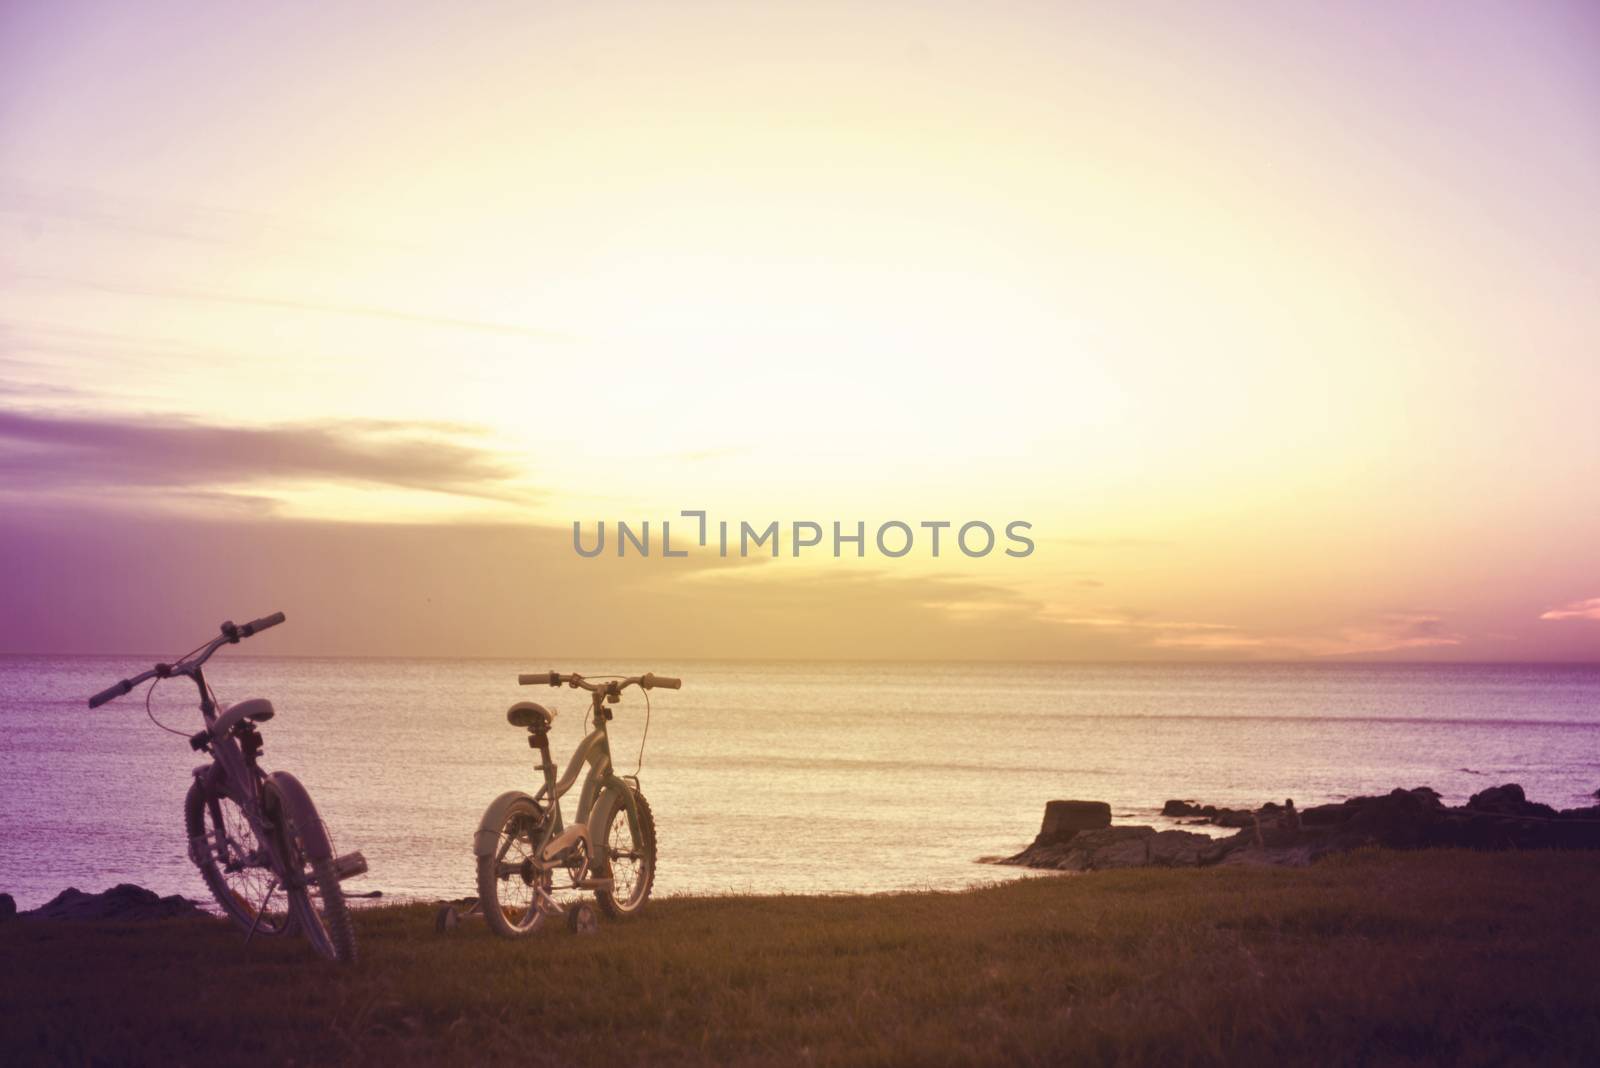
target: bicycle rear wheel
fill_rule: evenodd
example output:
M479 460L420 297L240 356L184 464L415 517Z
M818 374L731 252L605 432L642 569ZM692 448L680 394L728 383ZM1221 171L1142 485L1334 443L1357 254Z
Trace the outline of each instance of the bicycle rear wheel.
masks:
M273 867L270 850L257 837L243 810L231 798L215 793L197 781L192 784L185 799L185 825L190 844L190 855L207 887L226 916L243 929L261 936L278 936L292 931L295 921L288 894Z
M506 811L493 853L479 857L477 879L481 909L491 929L501 937L520 938L529 936L542 926L546 915L541 908L540 891L549 894L553 881L550 872L535 868L533 861L544 819L543 813L530 799L523 797L513 802Z

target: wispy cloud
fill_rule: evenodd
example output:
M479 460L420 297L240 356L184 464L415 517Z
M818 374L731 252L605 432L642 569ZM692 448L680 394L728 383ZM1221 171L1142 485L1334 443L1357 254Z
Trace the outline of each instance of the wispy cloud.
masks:
M1335 628L1323 633L1286 635L1252 634L1230 628L1224 632L1210 632L1159 636L1154 643L1162 647L1200 650L1254 652L1271 656L1307 656L1320 658L1413 651L1451 647L1461 644L1462 636L1447 630L1439 617L1418 614L1389 614L1368 622Z
M1087 615L1045 616L1055 622L1076 626L1163 632L1170 631L1188 632L1193 631L1224 631L1236 629L1230 625L1218 623L1139 618L1131 615L1103 614L1099 615Z
M0 476L9 488L42 490L144 487L162 487L190 492L208 487L258 485L289 481L315 481L376 485L504 500L524 498L527 493L514 484L519 473L504 457L487 448L460 440L464 429L455 425L352 421L254 427L227 427L177 419L94 417L13 411L0 413Z
M1448 630L1440 617L1430 613L1388 613L1371 620L1319 632L1288 634L1259 632L1228 623L1154 617L1129 610L1087 613L1051 608L1040 614L1042 619L1069 627L1125 634L1131 642L1151 648L1178 651L1249 654L1270 657L1300 656L1328 657L1383 653L1455 646L1462 642L1461 636Z
M1581 620L1600 622L1600 596L1576 601L1551 609L1541 614L1538 619L1550 621Z

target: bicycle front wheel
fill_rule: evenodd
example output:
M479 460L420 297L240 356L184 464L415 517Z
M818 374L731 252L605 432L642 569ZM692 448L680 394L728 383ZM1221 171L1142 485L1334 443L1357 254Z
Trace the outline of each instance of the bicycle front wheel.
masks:
M652 811L642 792L635 790L632 795L636 803L637 815L631 813L622 794L614 794L609 814L603 823L600 850L612 881L611 888L598 890L596 894L597 901L609 917L618 918L634 915L643 909L652 891L657 857L656 830Z
M302 787L295 783L300 795L292 800L283 796L276 791L274 811L279 825L281 855L285 862L290 906L300 929L316 952L326 959L344 963L354 963L356 952L354 927L330 850L315 809Z
M243 810L231 798L215 793L197 781L192 784L185 799L185 825L190 844L190 859L196 864L207 887L226 916L243 929L261 936L278 936L289 932L294 926L288 891L273 868L270 850L258 838Z

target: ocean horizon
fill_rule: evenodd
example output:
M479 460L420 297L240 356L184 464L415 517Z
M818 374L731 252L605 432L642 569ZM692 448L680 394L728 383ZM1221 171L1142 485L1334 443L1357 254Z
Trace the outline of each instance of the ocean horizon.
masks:
M221 701L268 696L279 714L263 727L266 768L291 770L309 787L340 850L362 849L372 870L349 888L381 891L387 900L454 898L473 894L472 833L486 805L503 790L537 788L537 772L523 732L505 723L506 706L530 698L558 709L551 746L562 765L584 730L582 694L517 685L517 673L555 668L593 674L650 670L684 677L683 690L653 692L645 740L646 702L636 690L614 709L613 758L620 773L638 772L660 827L659 894L829 894L960 888L1019 876L978 860L1020 850L1036 832L1046 800L1062 798L1108 801L1117 821L1176 826L1158 814L1169 797L1243 807L1292 797L1303 806L1402 787L1431 786L1453 804L1488 786L1519 781L1532 798L1563 808L1592 803L1600 772L1600 664L910 662L903 661L523 660L234 656L213 659L207 674ZM90 712L87 696L149 665L154 655L6 655L0 660L0 887L29 909L69 886L95 891L123 881L200 899L205 892L185 853L181 805L197 755L148 720L142 691ZM186 736L200 726L192 685L173 679L155 690L149 707L157 720Z

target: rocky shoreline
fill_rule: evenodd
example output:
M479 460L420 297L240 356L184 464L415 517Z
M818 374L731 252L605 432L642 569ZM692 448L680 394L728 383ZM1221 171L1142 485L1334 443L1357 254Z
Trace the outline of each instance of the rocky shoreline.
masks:
M1323 856L1369 846L1398 849L1459 848L1486 850L1533 849L1600 849L1600 805L1563 810L1527 799L1521 786L1513 783L1481 791L1460 807L1445 806L1437 792L1426 786L1297 810L1271 801L1257 809L1232 809L1171 799L1162 807L1163 816L1236 829L1236 834L1218 838L1195 832L1146 826L1112 826L1109 804L1086 801L1050 801L1040 831L1028 848L996 863L1065 871L1087 871L1134 867L1198 867L1233 864L1305 866Z
M189 899L177 895L161 896L145 888L132 884L120 884L100 893L86 893L70 887L45 904L33 910L18 912L10 894L0 894L0 921L15 919L83 921L140 921L182 918L210 918L206 912Z

